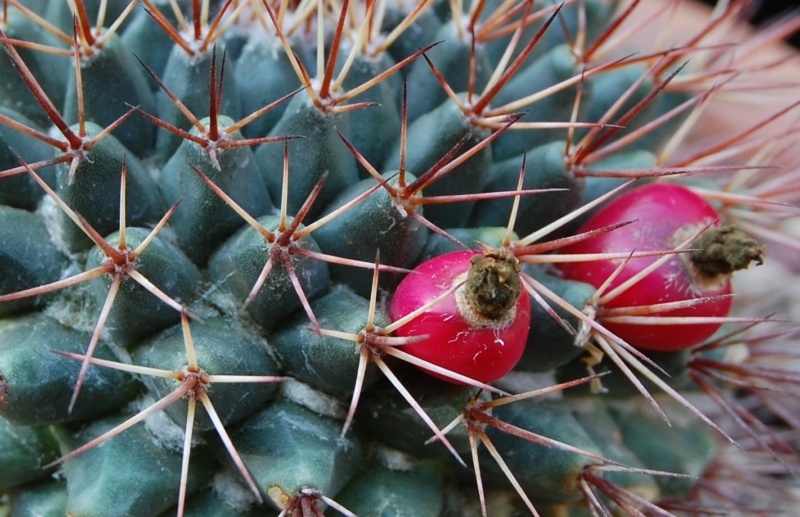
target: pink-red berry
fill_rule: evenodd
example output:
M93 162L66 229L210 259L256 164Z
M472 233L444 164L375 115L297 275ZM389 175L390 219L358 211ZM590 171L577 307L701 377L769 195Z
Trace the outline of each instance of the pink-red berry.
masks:
M530 299L521 289L518 259L503 249L485 253L474 251L458 251L436 257L421 264L400 283L390 304L390 316L395 322L459 285L454 292L416 317L395 332L401 336L426 336L425 339L403 345L403 350L421 359L481 382L493 382L508 373L519 361L525 346L530 324ZM433 374L443 379L453 381L445 376Z

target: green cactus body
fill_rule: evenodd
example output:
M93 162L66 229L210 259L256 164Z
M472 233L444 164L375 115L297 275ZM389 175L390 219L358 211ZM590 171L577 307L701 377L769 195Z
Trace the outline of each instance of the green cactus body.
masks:
M48 159L52 152L47 145L20 132L12 130L9 126L0 126L0 140L3 144L0 148L0 166L3 170L15 168L19 165L17 155L21 156L26 162L31 163ZM0 202L5 205L33 211L44 192L26 172L0 179ZM0 116L7 117L38 131L43 131L38 125L16 111L0 106ZM48 184L53 187L55 183L53 169L44 169L41 174Z
M384 436L384 442L392 446L416 455L446 457L451 453L439 444L425 444L431 436L430 428L423 423L404 399L389 383L382 382L365 394L362 421L376 434ZM469 400L473 397L476 390L466 386L444 385L432 381L428 376L409 369L404 369L399 373L425 411L439 427L444 427L461 414ZM467 457L470 449L468 434L465 427L460 426L446 436L456 451ZM395 431L402 428L402 433Z
M0 14L0 516L288 516L461 517L633 515L782 512L798 509L800 450L798 339L798 87L791 59L760 53L798 26L796 13L757 37L739 36L737 24L751 3L721 1L712 15L688 11L690 2L617 0L358 1L200 0L6 0ZM606 211L640 184L687 195L655 219L655 200L618 220ZM705 219L680 228L665 242L628 241L610 252L590 246L629 231L638 239L691 213L689 196L703 203ZM708 273L693 261L710 238L736 263L763 262L756 271ZM444 350L466 351L477 380L453 374ZM490 349L522 358L500 379L484 352ZM710 328L707 340L675 351L688 326ZM568 278L577 263L606 277L595 285ZM629 341L607 330L647 326L648 337ZM401 313L392 310L428 287L437 293ZM579 225L601 213L609 222L580 234ZM627 278L628 267L648 260L651 268ZM477 266L451 277L463 256ZM678 271L655 283L664 263ZM647 351L662 336L667 352Z
M53 470L42 468L59 457L58 444L46 426L37 427L21 426L15 425L4 419L0 422L0 435L2 439L0 450L0 464L2 468L0 478L0 486L5 489L42 479L50 475Z
M123 280L108 321L108 328L118 341L124 344L130 344L138 341L143 337L180 320L179 312L156 298L154 294L133 279L129 277ZM177 301L188 301L194 295L201 274L180 249L156 236L135 259L136 270L146 278L163 293ZM103 304L113 280L109 275L105 275L92 283L90 288L99 306ZM131 249L137 248L148 236L150 232L141 228L126 228L126 245ZM99 267L108 259L99 247L94 247L90 252L87 262L87 267ZM119 245L119 232L111 235L107 240L112 245Z
M313 233L322 251L337 256L370 262L374 261L376 253L380 253L381 263L405 268L413 265L427 239L428 229L409 213L405 212L406 208L398 205L394 195L382 188L370 194L365 200ZM367 295L373 274L368 270L331 264L331 270L333 277L345 283L360 294ZM374 187L375 180L367 179L356 183L336 197L327 208L327 213L331 213ZM398 186L398 173L392 172L382 175L391 188ZM405 175L411 182L414 178L410 175Z
M626 444L640 459L649 468L691 476L696 476L706 468L713 458L717 445L712 433L707 427L699 425L681 409L669 403L672 426L667 428L640 406L635 404L625 407L614 404L611 408L612 415L617 422ZM656 476L659 488L666 497L683 497L694 484L690 477ZM635 432L635 438L630 432Z
M451 20L442 24L433 41L444 42L429 52L428 56L454 91L459 92L466 91L468 86L470 73L468 64L472 53L469 36ZM446 99L446 94L439 86L436 78L424 61L418 61L409 73L409 91L431 92L429 95L420 96L417 102L409 105L409 119L413 121L436 108ZM480 89L487 83L491 68L485 49L481 44L475 47L478 53L476 69L476 86Z
M337 194L357 181L358 175L354 158L340 140L336 132L348 133L346 116L326 113L317 108L307 95L300 93L290 100L283 115L267 136L294 136L303 137L289 141L290 169L289 202L288 207L289 213L295 213L302 205L317 183L327 171L328 176L310 215L317 215ZM254 153L271 196L275 199L280 199L282 184L283 147L272 144L264 144ZM300 143L308 141L309 145L305 146Z
M249 39L237 61L236 76L236 83L244 114L251 113L300 87L295 73L279 42L257 32ZM287 108L287 104L281 104L243 129L244 135L248 137L262 136L268 133L280 119ZM298 44L295 50L302 54L305 48Z
M224 52L221 48L191 56L180 46L174 45L161 77L164 83L190 112L200 119L209 115L209 71L216 52L221 56ZM234 77L235 73L230 64L225 62L225 72L223 88L225 94L222 98L221 113L233 119L240 119L241 109ZM189 130L191 122L164 92L159 92L156 99L156 113L161 120L185 130ZM158 157L164 161L172 157L182 143L181 137L167 130L159 130L157 134L156 149ZM218 75L223 65L220 58L216 63Z
M411 25L406 28L387 50L395 61L399 61L414 53L422 46L432 44L437 41L435 37L441 26L441 20L432 9L427 9L420 14ZM382 29L387 32L394 30L408 13L408 5L388 6L384 16Z
M511 81L498 95L495 100L496 104L503 105L580 75L580 69L569 47L564 44L554 48L541 58L532 63ZM500 136L492 145L492 153L494 161L503 161L518 155L527 150L555 140L564 140L565 130L538 130L536 131L510 131ZM546 122L569 120L573 106L570 102L575 98L577 86L571 86L553 95L529 105L521 121L539 121ZM586 89L583 94L588 100L591 96L590 90Z
M24 84L24 82L14 69L12 62L5 53L0 58L0 71L3 78L0 82L0 107L11 110L34 120L38 123L46 123L47 119ZM12 10L0 19L0 26L6 37L24 40L41 42L38 28L34 22L17 11ZM26 49L19 49L26 63L42 81L47 81L47 94L60 94L56 99L63 99L64 91L54 85L54 78L48 74L42 73L46 68L40 65L40 54Z
M444 487L441 473L432 462L419 461L414 458L392 450L379 450L345 488L338 498L342 505L358 515L366 517L370 516L401 515L412 517L433 517L441 515L444 504Z
M565 142L553 142L531 149L525 156L526 164L536 164L536 169L526 173L523 189L566 189L566 191L531 195L521 198L519 211L514 230L521 235L526 235L569 213L579 206L584 188L584 181L569 170L564 162ZM484 187L485 191L513 191L517 186L517 181L524 157L521 155L492 165ZM512 199L489 199L479 201L470 216L471 224L490 226L506 224L511 211Z
M246 420L232 437L245 462L253 473L260 488L278 508L285 508L293 497L300 495L303 490L310 489L333 498L356 473L357 462L363 453L363 446L356 438L339 438L340 424L332 419L318 415L288 400L281 400L262 412Z
M453 237L457 242L455 242L438 233L431 233L421 254L418 262L423 262L436 256L463 249L459 243L463 244L471 249L479 249L479 244L485 244L494 248L502 247L507 231L505 227L479 226L470 228L449 228L445 230L449 236ZM512 232L512 240L518 240L518 236Z
M178 487L179 474L181 466L180 455L161 446L143 426L135 426L101 448L96 448L68 462L64 469L67 482L67 513L73 515L143 515L149 512L161 512L173 506ZM116 415L95 422L79 433L72 435L66 432L59 433L58 439L64 453L110 429L123 420L124 416ZM197 491L210 473L209 463L200 459L193 466L190 478L190 492ZM134 449L137 454L132 456L126 453Z
M348 138L368 162L377 165L382 163L388 151L398 140L400 129L400 114L397 100L400 95L399 75L392 75L384 81L360 95L353 98L353 102L375 102L375 106L353 111L348 114ZM383 53L378 56L369 56L358 53L354 59L343 84L344 89L356 88L395 64L387 53ZM360 177L365 178L368 174L363 170Z
M213 319L193 327L193 338L199 367L208 374L243 375L275 375L279 367L270 356L268 345L258 335L250 335L243 329L239 329L223 320ZM276 390L273 383L250 386L235 384L218 384L209 388L209 394L223 423L228 424L241 420L253 413L270 399ZM138 364L157 368L179 370L187 365L183 334L179 325L159 334L154 338L140 345L133 354L134 361ZM161 398L174 389L174 382L150 377L145 380L156 397ZM181 427L185 426L187 404L183 401L167 408L167 414ZM204 410L196 414L194 426L200 431L208 431L214 426Z
M447 99L441 105L415 119L408 129L406 168L414 174L420 176L435 165L457 144L461 144L464 151L473 147L489 136L490 132L483 128L473 125L454 102ZM491 149L483 148L472 157L432 183L424 191L425 196L464 194L477 191L487 178L492 161ZM426 218L440 227L461 227L466 225L473 203L464 202L426 206ZM385 164L386 169L393 169L399 165L401 150L400 145L396 145Z
M97 142L81 161L70 178L70 165L57 165L57 193L68 205L79 213L101 235L109 234L119 228L120 187L120 172L124 163L128 171L128 178L126 186L127 205L129 209L126 214L128 223L133 226L143 226L157 222L163 214L163 202L155 182L143 164L120 143L112 134ZM63 238L71 252L88 248L93 241L63 212L60 216ZM86 129L90 137L100 133L102 128L92 123L86 123Z
M577 335L570 332L550 315L545 308L536 303L532 308L532 328L524 354L517 367L520 371L539 372L546 372L559 367L582 355L584 351L576 342ZM528 266L523 266L523 270L531 275L574 307L582 308L586 306L597 290L592 285L560 278ZM581 323L577 317L568 313L559 307L554 307L555 312L567 321L575 331L580 329Z
M545 500L565 501L579 498L578 478L584 466L599 463L594 459L540 444L529 442L490 427L487 433L527 494ZM493 415L508 423L579 448L590 453L602 455L602 451L579 424L569 408L555 401L523 401L497 408ZM506 478L497 470L497 466L488 455L483 455L483 470L493 473L491 478L502 482ZM535 469L525 468L526 465L538 465Z
M83 395L70 412L68 408L73 388L78 378L81 362L63 356L58 353L83 353L90 340L90 334L63 327L58 321L40 314L32 314L16 320L3 320L0 333L0 415L11 422L21 425L38 425L86 420L99 416L128 402L136 395L139 385L133 377L126 373L96 368L90 368L84 384ZM101 358L108 359L114 358L107 346L101 346L96 355Z
M267 214L273 206L251 151L248 147L233 147L215 151L204 148L192 141L184 140L162 169L161 191L166 201L171 204L179 202L186 207L175 213L173 225L183 248L191 259L203 265L221 241L242 226L244 222L240 216L207 186L193 168L198 169L226 193L250 215L257 217ZM218 122L221 127L228 127L234 122L223 115ZM241 135L237 132L229 137L233 140L241 139ZM195 127L192 134L200 134ZM209 119L202 119L207 125Z
M281 243L271 244L251 226L236 233L218 249L210 259L208 268L211 279L218 283L240 303L245 301L254 287L268 262L273 262L269 275L257 294L247 306L247 311L254 320L266 329L273 328L302 305L292 282L292 278L285 265L278 257L273 258L273 248L280 253ZM327 263L300 255L287 257L307 299L312 299L322 293L327 287L330 280ZM292 244L312 251L320 250L312 236L306 236ZM276 230L280 224L278 216L268 215L258 220L268 230Z
M29 485L26 490L11 493L11 510L10 517L23 517L27 515L36 515L44 517L60 517L66 513L67 497L66 487L64 482L46 482L39 484Z
M147 112L152 112L155 105L154 96L148 84L143 69L131 58L119 36L113 35L105 43L102 49L85 61L81 67L84 101L83 111L85 116L103 127L108 126L135 106ZM155 131L154 126L142 118L136 117L125 121L114 133L116 138L135 155L142 157L152 152ZM73 73L67 81L67 92L63 114L64 118L71 123L77 122L79 117L77 99L73 93L77 88L77 79Z
M152 17L143 9L137 9L131 14L120 35L123 46L133 55L143 60L148 67L162 77L164 69L171 54L163 51L164 48L171 48L172 41L166 32L154 23ZM174 15L168 7L168 0L157 0L152 3L166 15L171 17L170 21L175 22ZM152 81L150 88L155 91L158 86Z
M4 275L0 279L0 294L8 294L50 283L58 280L68 263L67 259L50 240L45 222L40 215L8 206L0 206L0 262ZM41 297L28 297L0 304L0 316L4 316L35 307L41 303Z
M352 393L358 369L359 355L356 343L343 339L320 336L309 326L305 315L298 315L276 332L272 340L275 349L287 371L295 378L323 392L341 396ZM363 330L367 322L368 301L343 287L332 289L328 294L312 302L311 307L321 328L333 328L355 334ZM377 371L374 366L369 365L363 387L367 388L378 379ZM376 323L381 324L387 323L381 319Z
M595 398L571 404L574 415L582 427L593 441L600 447L604 456L611 458L630 469L606 474L606 478L618 486L631 491L648 501L657 500L660 495L659 485L657 481L657 477L649 473L638 472L634 469L663 468L663 465L646 464L626 445L623 434L619 425L612 415L610 409L600 400ZM697 447L704 453L709 452Z

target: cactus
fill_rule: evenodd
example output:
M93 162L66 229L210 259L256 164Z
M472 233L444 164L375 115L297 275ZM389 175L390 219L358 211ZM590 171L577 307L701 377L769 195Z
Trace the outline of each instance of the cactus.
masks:
M0 16L0 365L0 515L396 515L400 516L649 514L787 511L797 507L799 365L796 361L798 211L797 122L787 122L797 104L797 83L769 78L790 59L759 60L752 56L800 27L797 17L776 21L762 35L729 40L751 2L721 2L699 27L654 35L678 3L617 0L406 1L127 0L5 1ZM671 209L652 217L650 204L619 220L607 213L641 185L655 186L662 199L679 189ZM696 256L718 261L703 288L675 287ZM515 349L514 368L499 379L480 351ZM747 101L755 119L713 126L731 100ZM671 213L705 213L656 244L633 239L672 229ZM429 261L461 249L463 268L447 276ZM454 325L457 311L479 299L481 317ZM393 306L427 284L437 288L428 300ZM468 333L475 352L449 361ZM504 332L513 322L528 332Z

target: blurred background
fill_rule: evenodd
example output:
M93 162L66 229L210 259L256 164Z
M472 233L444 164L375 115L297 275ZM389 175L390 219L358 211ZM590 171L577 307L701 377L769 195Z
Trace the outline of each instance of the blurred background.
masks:
M780 16L784 16L789 15L793 12L795 16L800 16L800 0L759 0L752 3L752 15L750 18L753 24L760 25L766 23ZM800 48L800 30L788 41L795 46ZM702 0L705 4L713 5L718 1L716 0Z

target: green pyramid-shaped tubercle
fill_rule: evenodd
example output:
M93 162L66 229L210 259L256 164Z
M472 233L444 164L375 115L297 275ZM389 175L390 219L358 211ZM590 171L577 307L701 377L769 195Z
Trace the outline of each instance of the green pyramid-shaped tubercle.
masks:
M70 163L57 165L57 192L64 202L80 215L101 235L107 235L119 228L120 186L123 162L127 168L126 201L127 209L126 220L132 226L145 226L156 223L164 213L165 207L157 186L142 162L112 135L107 135L94 144L81 160L70 179ZM62 214L59 222L64 240L71 251L85 250L92 245L92 241L66 214ZM93 138L103 131L101 127L91 122L86 122L87 138ZM78 124L71 126L71 130L79 134Z
M125 277L115 298L106 327L118 342L128 345L158 330L180 321L180 312L167 304L131 277ZM135 259L135 269L165 294L179 303L188 303L195 294L201 273L179 248L170 242L156 235ZM103 275L90 283L90 289L99 307L103 304L112 282L112 275ZM152 232L143 228L128 227L125 232L127 250L135 250ZM107 261L106 254L96 245L90 252L87 261L87 269L98 267ZM119 247L119 233L115 232L105 239L113 247Z
M172 158L162 167L160 187L165 200L170 204L181 203L171 220L170 225L176 233L182 249L196 264L203 265L222 241L245 224L244 220L220 197L205 183L195 170L199 170L228 195L251 216L258 217L270 212L273 206L250 148L246 146L220 147L212 152L190 140L183 140ZM220 138L235 141L243 138L238 131L228 134L224 130L235 123L229 117L220 116L217 121ZM209 118L199 120L203 127L208 128L211 122ZM203 136L196 127L190 132L196 136Z
M286 399L281 399L266 409L243 422L231 435L232 440L259 487L277 507L281 508L281 499L298 495L302 489L313 489L328 497L335 499L336 495L356 472L363 453L363 445L352 435L340 438L341 422L321 416Z

